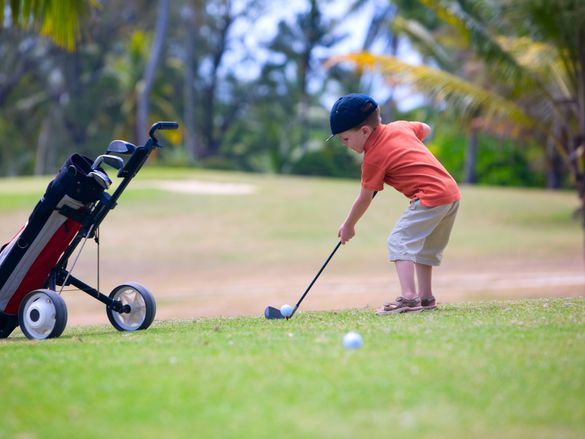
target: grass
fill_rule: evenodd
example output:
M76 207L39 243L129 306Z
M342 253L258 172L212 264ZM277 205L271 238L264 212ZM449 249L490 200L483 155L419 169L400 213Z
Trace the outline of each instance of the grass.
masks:
M404 438L582 438L585 434L585 299L577 297L465 303L443 306L439 312L378 318L365 308L329 312L300 312L290 321L269 322L260 317L216 318L157 321L147 332L117 333L111 326L67 327L61 339L36 342L25 340L18 330L7 340L0 340L0 438L136 437L311 438L399 437ZM258 315L266 304L296 299L337 241L336 232L359 188L358 181L266 176L185 169L145 167L101 227L102 290L132 278L154 290L160 310L184 308L190 317L210 303L225 302L224 311L247 307ZM582 232L572 214L578 203L572 192L463 187L463 202L446 256L450 269L467 275L506 272L547 270L550 263L573 271L582 257ZM408 202L389 188L379 195L357 229L358 234L328 268L310 302L324 296L327 279L355 280L355 285L386 270L384 239ZM0 181L0 240L9 240L28 216L50 178L14 178ZM248 184L256 188L252 195L228 196L166 192L157 187L158 180L187 180ZM93 284L96 255L86 249L75 272ZM341 346L342 334L356 329L365 340L362 350L348 351ZM489 281L481 295L491 295ZM297 292L290 291L294 280L299 283ZM340 292L336 303L350 297ZM253 291L258 285L269 285L265 290ZM288 291L273 291L283 284Z
M584 298L480 302L443 306L440 311L380 318L368 310L299 313L290 321L267 321L261 318L209 318L196 320L156 322L147 332L119 333L110 327L67 328L62 338L39 342L26 341L20 334L0 342L0 385L2 402L0 438L100 438L104 437L171 438L357 438L581 438L585 433L585 302ZM356 329L365 339L362 349L347 351L341 345L343 333Z

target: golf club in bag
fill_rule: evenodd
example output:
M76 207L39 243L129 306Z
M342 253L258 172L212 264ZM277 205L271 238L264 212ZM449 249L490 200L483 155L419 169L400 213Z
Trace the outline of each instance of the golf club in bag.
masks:
M117 286L108 297L75 277L71 273L87 239L95 239L99 247L98 228L127 186L144 164L153 150L160 146L155 135L157 130L178 129L177 122L157 122L150 127L148 139L144 146L138 147L119 139L110 144L105 154L94 160L76 153L67 159L24 225L12 240L0 248L0 338L7 338L18 325L29 339L41 339L57 337L64 331L67 321L67 310L64 300L57 292L57 286L72 285L105 304L107 316L114 327L122 332L148 328L154 319L156 304L152 294L140 284L130 282ZM117 176L122 179L112 194L107 192L112 182L103 168L105 164L118 170ZM71 268L67 270L69 260L80 243L81 247ZM127 163L117 155L129 156Z
M290 316L288 317L283 316L280 309L271 306L267 306L264 312L265 318L270 320L277 319L288 319L292 318L295 313L300 305L307 295L310 290L325 268L338 250L342 243L343 242L339 241L318 272L293 308ZM377 195L377 191L372 194L372 199Z

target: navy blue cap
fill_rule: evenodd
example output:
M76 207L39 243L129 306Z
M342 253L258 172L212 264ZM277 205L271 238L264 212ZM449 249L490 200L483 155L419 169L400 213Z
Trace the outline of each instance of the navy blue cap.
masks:
M336 101L331 110L330 115L330 125L332 134L327 140L335 135L355 127L366 120L376 109L378 106L377 102L370 96L363 94L352 93L341 97Z

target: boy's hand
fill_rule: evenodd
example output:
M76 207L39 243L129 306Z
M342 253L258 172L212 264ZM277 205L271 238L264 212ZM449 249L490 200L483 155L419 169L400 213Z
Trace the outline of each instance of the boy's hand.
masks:
M339 228L338 233L338 237L339 237L342 244L344 244L349 241L349 240L355 236L355 230L354 226L349 225L345 223Z
M338 236L342 244L344 244L354 237L355 233L355 225L368 208L376 192L362 187L358 196L354 202L348 216L344 222L340 227L338 231Z

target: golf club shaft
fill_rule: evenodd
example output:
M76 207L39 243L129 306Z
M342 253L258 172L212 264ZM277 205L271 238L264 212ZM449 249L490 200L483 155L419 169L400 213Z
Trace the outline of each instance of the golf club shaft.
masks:
M317 274L307 288L301 297L296 304L290 317L292 317L312 287L330 261L341 245L342 241L340 240L335 247ZM372 196L372 200L376 196L378 191L375 191Z
M341 245L342 243L343 242L339 241L317 274L307 288L295 306L294 311L293 309L293 314L307 295L311 288L330 261Z

